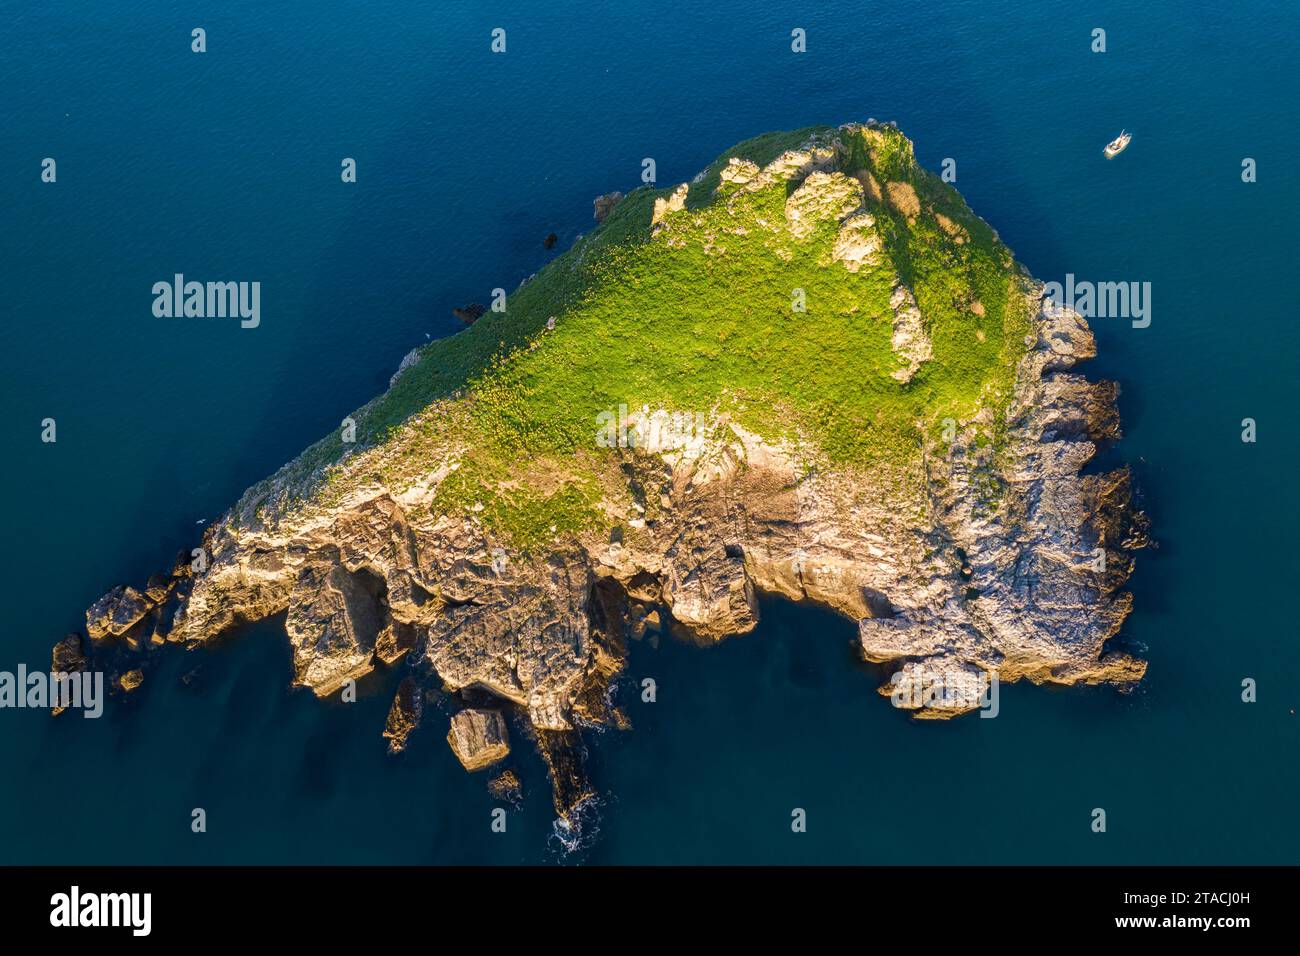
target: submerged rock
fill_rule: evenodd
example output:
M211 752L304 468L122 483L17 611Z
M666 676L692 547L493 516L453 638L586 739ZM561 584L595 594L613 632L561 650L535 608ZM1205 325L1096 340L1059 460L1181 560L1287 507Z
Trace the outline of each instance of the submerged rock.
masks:
M666 197L655 198L653 207L651 221L652 229L661 226L668 215L684 210L689 190L689 184L681 183Z
M496 777L489 781L488 786L489 793L496 799L518 806L522 800L522 787L518 777L513 770L506 770Z

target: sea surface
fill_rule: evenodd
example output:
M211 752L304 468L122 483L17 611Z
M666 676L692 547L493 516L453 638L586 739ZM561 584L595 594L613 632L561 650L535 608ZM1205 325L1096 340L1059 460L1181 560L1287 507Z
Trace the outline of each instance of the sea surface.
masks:
M1300 641L1297 637L1297 319L1294 299L1300 144L1295 88L1300 6L1292 2L847 2L350 2L0 1L0 426L3 430L0 670L48 666L50 647L106 589L161 569L242 493L378 392L410 347L458 329L450 309L514 286L590 228L593 196L638 185L642 158L655 158L661 185L685 181L735 142L769 130L875 118L897 120L928 169L955 158L958 188L1039 279L1151 282L1152 325L1095 319L1100 355L1087 372L1120 380L1126 437L1106 460L1131 462L1160 547L1139 556L1125 638L1151 661L1140 692L1003 686L999 717L919 724L891 708L853 652L854 625L820 609L767 600L758 630L713 648L635 644L628 681L656 678L657 702L623 691L635 732L590 736L591 769L604 797L582 850L559 851L542 764L515 743L527 799L495 835L483 775L464 774L443 741L446 717L431 711L405 755L388 757L380 736L395 678L380 674L351 706L289 689L289 649L273 621L207 651L170 651L133 699L113 701L100 721L0 709L0 863L1299 863ZM154 318L151 286L174 275L262 282L262 324ZM1113 163L1099 151L1124 126L1135 138ZM340 182L342 158L357 159L358 182ZM489 52L494 27L507 29L507 53ZM207 30L207 53L190 52L192 28ZM43 158L57 159L57 183L40 182ZM791 29L807 30L807 53L791 52ZM39 441L44 418L57 419L57 443ZM1242 158L1257 160L1258 182L1242 183ZM792 808L807 811L807 833L791 832ZM206 809L207 832L191 833L191 810ZM1093 808L1107 810L1107 832L1091 832ZM1257 420L1258 441L1241 441L1242 419ZM1093 28L1106 30L1107 52L1091 52ZM1258 702L1241 701L1244 678L1258 684Z

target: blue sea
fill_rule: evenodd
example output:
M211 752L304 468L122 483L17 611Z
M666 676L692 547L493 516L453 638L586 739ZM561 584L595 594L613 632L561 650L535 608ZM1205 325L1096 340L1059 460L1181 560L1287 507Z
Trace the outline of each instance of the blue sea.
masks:
M464 774L444 742L445 716L431 710L404 755L388 756L380 735L395 680L379 676L351 706L289 689L289 651L275 621L251 627L214 649L169 652L134 698L113 701L102 720L0 710L0 863L1299 863L1300 640L1296 638L1299 325L1292 302L1300 136L1294 85L1300 6L1290 3L835 0L831 2L355 2L0 1L0 392L3 429L0 670L48 666L50 647L103 591L163 568L240 494L381 390L408 349L459 328L450 310L516 284L592 227L592 197L638 185L642 158L655 158L661 185L687 180L733 143L766 131L871 118L897 120L929 169L955 159L958 188L1038 278L1151 282L1152 325L1094 320L1100 351L1088 374L1120 380L1126 436L1106 461L1131 463L1160 548L1140 554L1124 637L1151 661L1140 692L1003 686L999 718L918 724L891 708L853 652L854 625L819 609L767 600L759 629L711 649L635 644L628 679L656 678L657 702L623 693L635 731L588 736L590 767L603 799L582 850L559 851L542 763L515 741L526 801L495 835L483 775ZM261 324L154 318L151 286L174 275L261 281ZM1108 164L1099 151L1123 126L1134 134L1129 151ZM342 158L357 160L357 183L340 182ZM791 809L807 811L807 833L791 832ZM57 420L57 443L39 440L44 418ZM207 52L190 52L193 28L206 30ZM43 158L57 160L57 182L41 182ZM807 53L791 52L792 29L806 30ZM1241 181L1243 158L1256 159L1258 182ZM190 831L194 807L206 809L207 832ZM489 51L496 27L506 29L507 53ZM1242 442L1242 419L1257 420L1258 441ZM1092 833L1092 809L1106 809L1107 832ZM1093 29L1106 30L1106 53L1091 52ZM1258 702L1241 701L1244 678L1258 684Z

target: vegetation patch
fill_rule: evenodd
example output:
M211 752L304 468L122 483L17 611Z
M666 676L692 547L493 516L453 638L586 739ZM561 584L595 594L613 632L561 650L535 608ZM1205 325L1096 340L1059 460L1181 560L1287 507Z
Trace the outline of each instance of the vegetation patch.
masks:
M739 424L768 439L798 439L833 466L849 469L913 463L944 418L967 422L982 408L994 409L987 420L1000 423L1032 320L1010 252L952 188L916 165L910 142L892 127L812 128L758 137L723 153L690 187L685 205L652 229L653 203L673 190L641 188L626 196L599 227L509 296L505 313L489 312L458 335L430 343L389 391L356 412L358 448L379 451L375 468L337 464L346 448L337 435L322 440L292 466L306 494L342 494L350 483L372 479L400 487L436 470L451 447L467 459L437 490L436 511L468 514L521 547L538 547L555 537L601 524L601 491L625 452L597 446L600 413L644 406L689 414L727 411ZM788 204L805 177L746 185L722 177L732 159L760 168L812 141L831 156L807 190L824 182L861 195L858 224L879 242L855 272L843 263L842 211L816 220L817 195L800 195L791 221ZM913 295L932 353L905 382L894 376L906 363L895 348L897 290L901 285ZM520 475L564 474L565 480L544 490L521 483Z

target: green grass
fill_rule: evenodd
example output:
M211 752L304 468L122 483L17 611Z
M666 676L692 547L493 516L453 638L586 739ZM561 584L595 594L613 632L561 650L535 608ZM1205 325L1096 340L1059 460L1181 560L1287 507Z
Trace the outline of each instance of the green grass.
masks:
M542 548L551 538L600 526L598 503L621 452L596 448L597 416L622 404L692 413L723 409L743 426L770 439L802 439L832 467L857 468L913 462L944 417L967 420L983 405L1004 406L1030 322L1010 254L953 189L915 164L910 142L891 128L848 133L812 128L757 137L726 152L691 186L686 210L670 215L666 232L651 238L653 201L672 190L638 189L621 202L602 225L509 296L506 313L486 313L471 329L423 347L421 359L386 393L355 413L360 448L385 448L372 469L335 466L345 448L335 435L322 440L293 465L292 477L318 502L338 497L359 481L379 481L396 489L434 470L451 446L464 448L460 469L439 488L433 506L448 513L472 513L490 530L524 549ZM887 203L864 200L884 240L883 265L854 274L830 259L839 225L825 221L804 241L763 224L784 225L788 184L715 198L720 171L733 156L764 164L815 135L838 143L836 169L913 186L922 210L911 222ZM891 348L890 292L900 278L914 293L935 353L905 386L890 377L903 364ZM454 397L440 416L423 411L435 402ZM944 230L936 213L961 227L960 238ZM806 312L793 308L795 289L804 290ZM545 474L545 493L533 486Z

